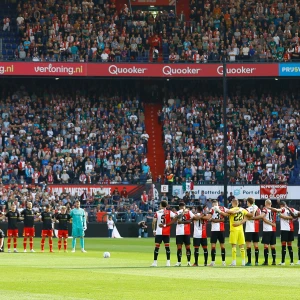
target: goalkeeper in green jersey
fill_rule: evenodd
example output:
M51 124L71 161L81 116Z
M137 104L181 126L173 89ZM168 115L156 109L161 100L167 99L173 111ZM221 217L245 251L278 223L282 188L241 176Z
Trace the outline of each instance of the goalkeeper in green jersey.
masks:
M72 211L71 209L70 215L72 219L72 238L73 236L72 245L72 252L75 252L76 242L76 238L80 237L80 241L81 251L85 253L86 252L84 248L84 232L87 228L86 219L84 210L80 208L80 201L78 200L76 201L75 202L75 207Z

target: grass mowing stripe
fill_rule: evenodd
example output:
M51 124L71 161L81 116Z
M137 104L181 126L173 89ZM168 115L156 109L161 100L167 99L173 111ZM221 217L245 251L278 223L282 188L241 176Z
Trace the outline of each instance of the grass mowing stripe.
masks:
M58 253L56 249L57 239L54 239L54 245L55 253L49 253L46 242L45 253L0 253L1 264L0 269L1 286L0 291L0 299L53 299L72 300L103 299L155 299L159 298L172 299L191 297L196 298L203 297L203 294L222 299L232 299L236 297L247 299L257 298L262 299L282 299L282 290L284 290L284 297L288 299L299 299L297 292L299 284L299 266L238 267L222 267L219 248L217 251L217 267L200 267L196 268L183 266L178 268L172 267L165 267L166 258L164 248L161 248L157 268L150 268L153 258L153 239L92 239L86 239L86 248L89 253L81 253L78 248L76 253ZM171 261L174 266L176 259L176 245L172 238L171 249ZM231 259L231 252L230 245L227 245L227 264ZM110 259L103 259L103 251L108 251L112 254ZM35 251L40 248L40 239L35 238ZM281 255L280 243L278 242L277 252L278 262ZM199 264L203 263L203 253L200 248ZM260 264L263 260L263 252L261 246L260 257ZM181 261L186 264L185 252ZM242 263L238 252L238 264ZM287 254L287 263L289 263L289 258ZM21 246L21 238L18 245Z

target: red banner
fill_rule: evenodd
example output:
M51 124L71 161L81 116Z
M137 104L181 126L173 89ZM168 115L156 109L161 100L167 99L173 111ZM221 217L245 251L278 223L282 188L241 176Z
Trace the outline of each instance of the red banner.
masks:
M60 195L63 192L69 193L74 196L76 192L79 196L85 191L90 195L95 194L99 191L111 196L116 188L120 193L124 188L125 187L129 196L133 195L133 193L139 190L143 190L143 185L48 185L48 189L49 188L51 192L56 193L55 192Z
M0 62L0 76L11 76L15 75L22 76L29 76L27 75L35 76L53 76L57 77L64 76L70 77L77 76L87 76L87 65L89 64L83 63L64 63L30 62Z
M221 77L223 74L223 66L219 64L142 64L132 64L88 64L88 76L98 76L131 77L165 77L169 78L180 77ZM271 76L278 76L278 65L274 64L228 64L226 68L228 77L248 77Z
M286 199L287 195L287 185L261 185L260 188L260 198L263 199L274 199L278 198L282 199Z
M223 66L220 64L158 64L120 63L116 64L102 63L56 63L34 62L0 62L0 76L40 76L71 77L75 76L90 77L156 77L158 78L163 77L170 78L183 77L192 77L196 78L203 77L221 77L223 74ZM279 73L279 68L278 64L272 64L264 63L260 64L240 63L229 63L226 68L228 77L276 77Z

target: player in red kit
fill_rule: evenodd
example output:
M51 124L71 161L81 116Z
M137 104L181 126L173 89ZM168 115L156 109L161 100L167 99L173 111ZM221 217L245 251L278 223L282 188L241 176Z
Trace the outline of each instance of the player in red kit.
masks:
M16 205L12 203L10 211L7 212L5 216L1 217L0 218L0 219L4 219L6 217L8 224L7 237L8 235L7 244L8 252L11 252L11 240L13 237L14 248L14 252L17 253L17 247L18 229L17 224L19 220L20 216L18 211L16 209Z
M211 227L211 237L210 241L211 245L211 262L209 266L214 266L215 264L216 250L216 244L219 240L221 250L222 262L222 266L226 266L225 258L226 254L225 247L225 236L224 232L225 230L224 219L225 221L224 216L221 215L219 211L224 212L225 214L228 209L224 207L220 206L218 206L218 201L213 199L212 204L212 209L209 211L208 215L210 215Z
M276 265L276 212L271 211L271 207L272 203L270 199L265 200L265 206L262 210L260 215L254 218L257 219L262 219L263 221L263 233L262 242L260 243L264 244L264 258L265 260L263 264L261 264L265 266L268 265L269 247L270 244L272 254L272 258L273 260L272 265Z
M157 260L161 243L164 242L166 252L167 260L166 266L170 266L170 233L171 229L170 225L172 224L172 219L176 217L176 214L171 211L166 209L167 205L167 201L161 201L160 206L160 210L155 213L152 224L153 233L155 237L155 241L154 260L152 265L150 266L155 267L157 266Z
M297 265L300 265L300 211L294 210L296 209L292 209L288 207L287 208L294 217L297 218L299 226L298 224L298 260Z
M38 220L35 219L35 214L32 209L32 204L31 202L27 202L27 208L22 211L20 219L23 220L24 220L24 228L23 233L24 239L23 244L24 248L24 252L27 252L26 247L27 249L27 239L29 236L30 252L35 252L33 249L33 238L35 235L35 233L34 222Z
M200 245L201 245L204 252L204 266L207 266L208 255L207 244L207 221L212 217L204 215L203 212L203 207L198 205L197 209L197 213L193 216L194 226L193 241L195 262L193 265L194 267L198 266L199 249Z
M61 212L56 215L55 218L55 219L58 224L58 249L60 252L62 245L62 239L64 243L64 251L67 252L67 248L68 232L68 224L70 221L71 217L68 213L67 215L67 210L65 206L62 206L61 208Z
M191 266L190 260L191 256L190 244L191 228L191 223L194 216L194 215L191 211L187 210L186 209L185 204L186 203L183 202L179 203L179 208L178 215L182 215L177 219L176 234L177 256L177 262L174 266L181 266L182 250L182 245L184 244L186 249L187 263L188 266Z
M294 210L295 209L291 208L288 209L285 201L281 201L280 204L280 209L270 208L273 212L278 213L280 218L280 231L281 235L282 253L282 259L280 265L285 266L286 246L288 246L288 248L290 259L290 265L294 265L293 256L292 242L294 241L294 225L293 221L294 215Z
M44 207L46 208L44 212L42 212L40 218L43 224L42 227L42 232L41 247L41 251L44 252L45 238L48 237L49 243L50 252L53 252L53 242L52 238L53 234L52 222L53 224L54 215L50 210L50 205L48 204Z

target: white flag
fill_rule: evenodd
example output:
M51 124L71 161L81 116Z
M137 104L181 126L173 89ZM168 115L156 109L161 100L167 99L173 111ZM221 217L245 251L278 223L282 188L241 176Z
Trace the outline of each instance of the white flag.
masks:
M120 235L118 230L117 229L115 225L112 233L112 238L122 238Z

